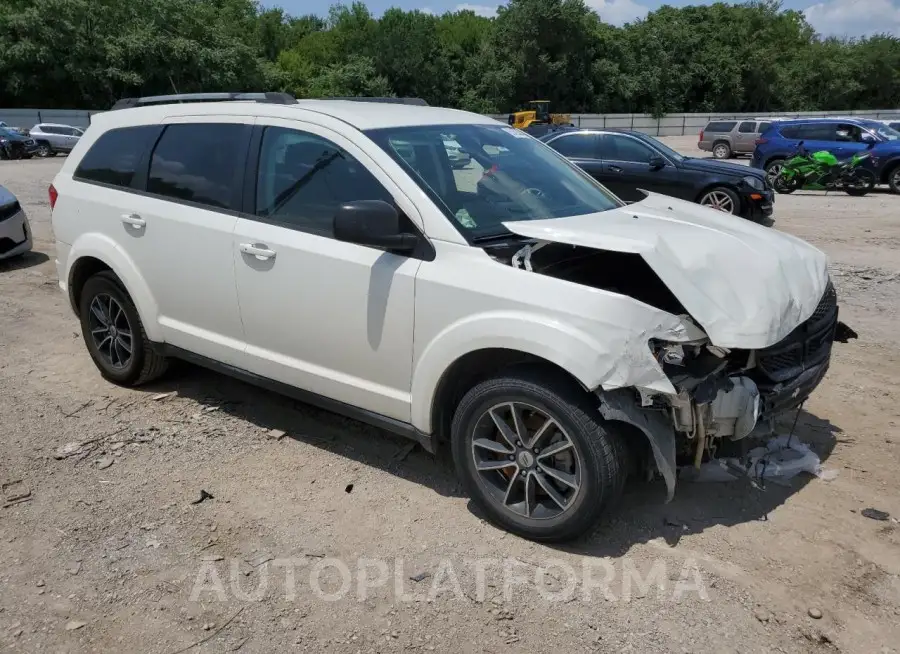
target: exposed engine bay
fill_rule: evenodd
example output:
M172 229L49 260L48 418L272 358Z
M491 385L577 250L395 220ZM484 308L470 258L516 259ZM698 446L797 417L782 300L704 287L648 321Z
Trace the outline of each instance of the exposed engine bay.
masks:
M675 395L637 387L598 391L603 417L629 423L644 433L649 440L658 472L666 479L671 500L678 466L699 468L703 461L715 458L722 446L751 436L773 435L777 416L799 408L827 373L833 341L846 342L858 335L838 320L837 294L830 280L812 315L776 344L760 349L719 348L706 337L686 342L668 342L652 339L646 344L676 391ZM513 239L484 248L497 261L527 271L623 295L697 324L688 311L640 254L607 251L574 245Z

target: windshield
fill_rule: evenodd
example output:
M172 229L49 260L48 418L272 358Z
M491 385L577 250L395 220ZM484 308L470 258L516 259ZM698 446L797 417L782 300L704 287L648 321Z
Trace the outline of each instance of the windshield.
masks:
M4 136L8 137L12 136L13 137L19 136L7 128L3 127L0 127L0 136Z
M469 125L405 127L370 130L365 133L409 172L418 184L459 227L471 240L509 233L501 224L507 221L535 220L573 216L605 211L624 205L590 177L547 146L517 129L498 125L473 124ZM448 141L469 157L460 157L458 151L450 158Z
M869 126L875 133L883 139L890 141L894 141L900 139L900 132L893 128L887 125L878 123L874 123Z

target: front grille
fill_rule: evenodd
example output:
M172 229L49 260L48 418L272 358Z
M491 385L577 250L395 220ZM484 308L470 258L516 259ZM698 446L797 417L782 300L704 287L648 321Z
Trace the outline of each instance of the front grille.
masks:
M808 369L817 366L829 358L833 341L834 331L837 321L837 295L831 281L811 317L799 326L786 338L774 346L757 352L757 365L761 372L773 382L783 382L796 377Z
M18 201L13 202L13 203L0 207L0 221L6 220L16 215L21 211L21 207Z

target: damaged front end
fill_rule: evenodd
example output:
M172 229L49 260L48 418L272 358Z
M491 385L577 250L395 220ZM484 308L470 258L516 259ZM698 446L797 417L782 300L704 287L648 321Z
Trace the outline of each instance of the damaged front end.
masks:
M604 384L596 390L604 419L629 423L648 438L656 468L667 484L668 500L673 498L678 468L688 472L727 449L727 445L750 436L764 436L773 434L777 417L799 408L823 379L829 366L833 342L856 338L856 333L839 321L836 291L821 267L824 280L817 288L823 291L816 304L795 290L792 296L782 288L772 289L771 314L782 316L782 332L769 339L778 341L764 347L720 347L704 335L711 332L684 305L697 306L699 294L681 301L640 253L602 250L538 240L505 252L493 250L494 257L513 267L620 294L680 317L686 324L698 324L700 336L684 343L650 338L646 345L675 392L651 389L639 385L612 387ZM702 271L698 283L705 299L714 302L739 290L709 280L715 271ZM735 317L729 325L724 317L717 323L723 333L738 334L742 318ZM789 322L791 310L807 316L806 320ZM765 300L766 289L755 291L754 301ZM815 286L814 270L807 285L811 290ZM759 341L765 337L760 334L747 339Z

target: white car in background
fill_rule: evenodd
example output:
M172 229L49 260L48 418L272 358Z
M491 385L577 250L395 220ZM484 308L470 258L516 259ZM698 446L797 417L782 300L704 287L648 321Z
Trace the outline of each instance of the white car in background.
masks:
M59 153L68 153L75 147L84 133L83 129L67 125L50 123L38 123L30 131L30 135L34 140L37 146L36 155L42 157L54 156Z
M0 261L24 254L32 248L32 236L29 224L24 210L14 194L0 184Z
M240 94L231 102L192 102L191 95L123 101L125 107L99 114L49 187L59 283L80 321L86 349L104 378L130 387L162 376L170 357L183 358L414 439L430 451L447 441L464 487L495 523L533 540L566 541L587 532L621 493L627 476L661 475L671 500L679 466L691 470L760 427L765 434L779 415L797 410L825 377L834 343L856 336L838 320L838 303L822 252L793 236L657 193L627 205L544 143L491 118L458 110L363 101L297 100L284 94ZM448 139L471 157L471 175L454 175Z

